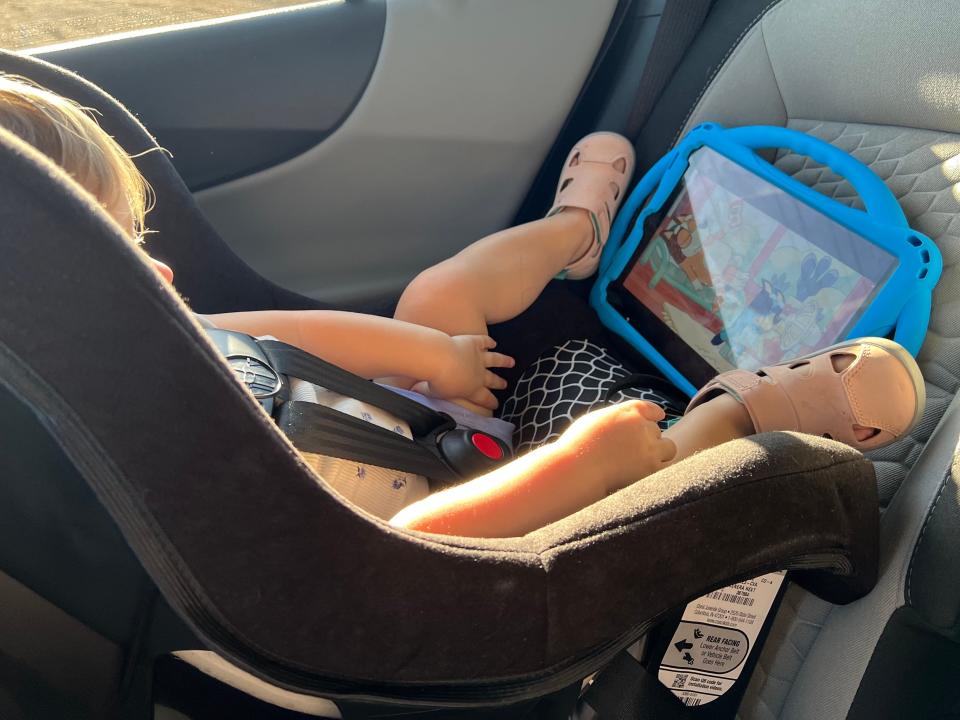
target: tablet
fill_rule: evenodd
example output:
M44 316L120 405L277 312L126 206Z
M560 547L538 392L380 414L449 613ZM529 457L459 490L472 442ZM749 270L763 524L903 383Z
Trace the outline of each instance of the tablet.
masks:
M900 264L897 256L705 145L690 154L687 168L663 210L649 215L644 220L642 237L630 261L608 289L608 301L695 387L700 387L719 372L737 368L754 369L811 353L846 338Z

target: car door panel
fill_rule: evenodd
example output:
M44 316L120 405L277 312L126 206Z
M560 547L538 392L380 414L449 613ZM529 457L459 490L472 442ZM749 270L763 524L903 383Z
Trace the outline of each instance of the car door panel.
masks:
M343 124L318 146L284 164L198 193L202 207L242 257L275 282L324 300L337 301L394 293L419 270L459 250L473 240L509 224L580 89L603 38L616 3L612 0L445 0L397 0L389 3L381 55L363 97Z
M287 160L318 144L345 119L361 95L377 62L385 21L385 0L364 0L360 2L321 2L308 6L117 36L105 39L40 48L30 54L71 69L108 90L131 109L172 155L172 160L190 188L196 190L251 173Z
M579 93L608 28L617 0L331 0L279 11L39 49L36 55L76 70L107 89L131 108L169 151L212 222L241 257L268 278L288 288L334 303L393 295L418 271L510 223Z

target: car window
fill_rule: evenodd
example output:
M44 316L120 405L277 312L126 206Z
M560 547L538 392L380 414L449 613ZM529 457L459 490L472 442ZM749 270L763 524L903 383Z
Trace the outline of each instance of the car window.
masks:
M20 2L0 2L0 47L11 50L20 50L114 34L213 19L303 4L302 0L57 0L24 0Z

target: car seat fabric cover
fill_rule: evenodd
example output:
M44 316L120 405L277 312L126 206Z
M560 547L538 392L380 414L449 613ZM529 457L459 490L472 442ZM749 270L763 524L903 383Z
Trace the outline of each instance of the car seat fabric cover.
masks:
M845 717L878 636L894 608L907 604L907 576L925 553L910 553L927 527L924 551L931 553L930 531L945 504L936 502L952 482L948 469L957 431L941 432L926 446L956 394L960 372L960 267L960 195L957 191L960 125L957 101L960 66L955 40L960 32L960 16L949 0L858 0L840 3L829 0L722 0L715 4L700 36L679 68L642 134L638 155L649 163L696 124L713 120L729 126L763 123L783 125L813 134L846 150L873 169L898 197L911 225L938 242L946 268L935 292L929 332L918 359L927 382L927 407L921 422L908 437L869 455L876 463L882 506L889 507L884 522L885 570L876 593L860 605L873 615L854 622L855 607L832 612L823 603L793 588L773 629L741 711L741 717ZM780 169L844 203L860 203L849 184L824 167L789 152L779 151L771 158ZM949 572L926 573L926 590L917 589L922 573L912 573L913 595L937 596L940 605L956 607L959 600ZM822 622L830 637L815 638ZM816 660L801 668L808 651Z
M785 433L757 436L695 457L525 538L502 540L447 538L404 533L344 505L316 479L256 402L244 391L181 303L98 206L47 160L12 136L0 132L0 255L0 288L0 380L31 406L82 472L170 603L211 646L235 663L281 686L314 693L413 699L419 702L493 702L541 694L581 677L640 634L651 619L705 590L779 566L830 567L839 574L804 571L797 576L833 600L846 601L870 589L876 570L876 495L872 468L857 452L834 442Z

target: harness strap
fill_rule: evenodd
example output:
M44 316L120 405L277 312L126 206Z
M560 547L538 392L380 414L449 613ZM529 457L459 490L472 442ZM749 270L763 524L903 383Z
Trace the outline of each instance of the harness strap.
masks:
M274 340L253 340L246 335L247 340L255 342L273 370L281 376L294 377L379 408L407 423L413 435L412 439L326 406L315 403L287 400L273 413L280 428L299 450L369 464L424 476L434 491L464 479L488 472L510 457L510 448L499 439L478 431L458 429L455 420L448 415L422 405L377 384L346 371L296 347Z
M636 141L660 97L703 24L712 4L712 0L668 0L664 6L644 70L641 77L627 124L626 135Z
M280 374L298 378L338 393L378 407L403 420L409 425L414 437L426 437L455 427L455 422L447 415L434 410L342 369L296 347L274 340L257 340L258 344L268 358L273 369Z
M410 440L403 436L370 423L350 416L328 407L309 402L289 401L282 405L276 417L277 424L300 451L326 455L426 476L433 490L459 480L459 475L442 459L435 435Z

